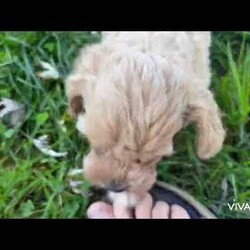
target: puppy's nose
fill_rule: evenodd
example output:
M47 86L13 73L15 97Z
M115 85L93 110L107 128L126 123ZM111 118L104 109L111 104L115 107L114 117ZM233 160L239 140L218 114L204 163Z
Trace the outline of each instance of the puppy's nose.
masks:
M127 185L122 183L112 181L112 182L109 183L106 187L107 190L112 192L119 193L125 191L127 189Z

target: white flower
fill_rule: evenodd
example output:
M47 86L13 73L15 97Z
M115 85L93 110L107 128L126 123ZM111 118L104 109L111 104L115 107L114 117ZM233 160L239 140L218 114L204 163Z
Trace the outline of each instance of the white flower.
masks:
M57 79L60 77L59 73L55 67L54 67L50 64L46 62L42 61L41 60L40 64L44 71L38 73L37 75L43 79L47 80L52 79L56 80Z
M36 147L43 153L46 155L48 155L54 157L62 157L67 155L67 152L56 152L50 148L52 147L48 145L48 136L46 135L44 135L42 136L37 139L33 139L33 142Z
M6 115L10 115L10 125L13 126L17 124L18 122L24 118L25 112L24 105L7 98L2 98L2 100L0 102L0 119L4 117Z

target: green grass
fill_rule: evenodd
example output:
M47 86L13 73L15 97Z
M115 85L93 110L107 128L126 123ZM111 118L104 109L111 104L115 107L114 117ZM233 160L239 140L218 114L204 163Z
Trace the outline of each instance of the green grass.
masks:
M0 123L0 218L84 218L87 203L87 199L72 192L68 185L66 175L70 169L81 167L83 155L88 151L88 145L86 141L79 138L73 122L67 115L67 105L64 90L63 79L69 71L72 62L81 46L100 41L99 35L88 32L7 32L0 34L0 97L8 97L26 105L27 112L24 122L13 129L9 129L5 125ZM250 217L250 213L230 211L227 206L226 202L250 202L250 127L249 123L250 101L250 32L214 32L213 37L212 55L213 83L212 87L218 103L224 114L223 118L227 134L227 138L223 150L214 158L206 162L201 161L196 157L194 145L195 135L193 127L189 127L176 136L175 143L176 155L164 160L158 165L159 179L164 180L184 188L217 214L221 218L243 218ZM53 149L62 152L67 151L69 156L62 158L54 158L44 155L33 146L31 140L44 134L48 135ZM38 78L35 74L40 70L37 63L41 60L56 65L62 77L58 80L45 81ZM60 119L65 122L66 133L59 124Z

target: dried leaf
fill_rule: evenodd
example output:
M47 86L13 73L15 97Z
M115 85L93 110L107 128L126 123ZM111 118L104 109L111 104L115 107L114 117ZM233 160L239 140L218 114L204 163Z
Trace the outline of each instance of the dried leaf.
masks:
M46 62L42 61L41 60L40 64L43 69L43 71L42 71L38 73L37 72L38 77L39 77L46 80L51 80L49 79L57 80L60 76L60 75L56 68L50 64Z
M83 183L83 181L76 181L70 180L69 183L69 185L72 189L74 193L78 194L82 194L84 192L80 189L81 187L81 186Z
M25 109L24 105L10 99L6 98L2 98L0 102L0 121L4 116L9 115L9 122L8 122L10 126L14 126L24 118L25 114Z
M70 180L69 185L71 186L69 187L75 188L81 186L83 183L83 181L76 181Z
M34 138L33 143L40 151L46 155L48 155L54 157L63 157L67 155L67 152L56 152L50 148L52 147L50 145L49 147L48 140L48 136L46 135L44 135L38 138L39 139L35 139Z
M69 186L75 194L79 194L83 196L83 197L87 197L88 194L86 190L85 192L83 189L83 185L86 184L83 177L83 170L81 169L74 169L70 171L69 172L67 175L69 178L68 180Z
M82 175L83 174L83 170L81 169L75 169L71 170L68 174L69 178L70 177L78 175Z

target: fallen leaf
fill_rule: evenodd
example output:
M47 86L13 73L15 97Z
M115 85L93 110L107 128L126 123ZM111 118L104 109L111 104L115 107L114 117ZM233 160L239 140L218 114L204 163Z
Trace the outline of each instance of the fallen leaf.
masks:
M57 152L51 149L51 147L48 143L48 136L46 135L44 135L36 139L33 139L33 143L40 151L46 155L48 155L54 157L63 157L67 155L67 152Z
M0 102L0 120L4 118L2 117L9 115L9 122L8 122L10 126L14 126L24 118L25 114L25 109L24 105L10 99L6 98L2 98Z
M73 188L79 187L79 186L83 184L83 181L76 181L70 180L69 185Z
M79 194L83 194L83 191L81 190L81 186L83 183L83 181L76 181L70 180L69 183L69 185L72 189L74 193Z
M69 178L70 177L78 175L82 175L83 174L83 170L81 169L75 169L71 170L68 174Z
M84 180L83 173L83 169L72 169L74 170L70 170L68 174L67 174L69 186L75 194L79 194L83 196L83 197L87 197L88 196L87 185L86 181Z
M60 75L56 68L50 64L46 62L42 61L41 60L40 64L43 69L43 71L37 73L38 77L42 78L43 79L48 80L52 79L57 80L60 76Z

